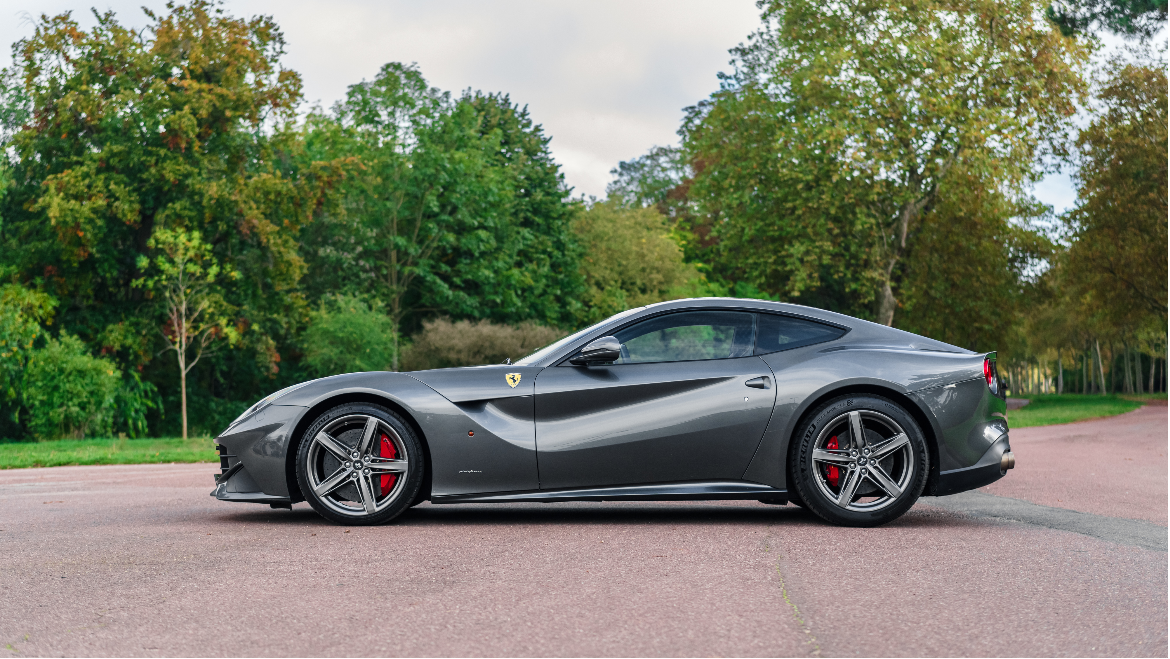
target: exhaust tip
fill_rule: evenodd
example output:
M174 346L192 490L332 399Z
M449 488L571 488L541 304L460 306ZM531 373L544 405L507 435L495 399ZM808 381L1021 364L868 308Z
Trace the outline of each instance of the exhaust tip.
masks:
M1014 468L1015 464L1015 457L1013 452L1009 451L1003 454L1001 458L1001 464L1000 462L1001 471L1006 471Z

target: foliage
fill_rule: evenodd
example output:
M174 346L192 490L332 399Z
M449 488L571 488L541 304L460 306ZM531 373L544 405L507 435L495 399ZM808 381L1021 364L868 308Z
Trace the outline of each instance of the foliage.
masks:
M187 375L210 349L216 339L225 338L231 343L238 342L239 332L223 315L231 310L223 301L215 282L222 271L199 232L157 228L146 245L157 252L153 260L142 254L138 260L138 270L151 275L133 281L133 286L143 288L157 295L161 312L165 319L163 333L168 350L175 353L180 375L182 436L187 438ZM234 278L235 272L227 270L227 278Z
M1151 37L1167 25L1167 0L1062 0L1046 8L1047 15L1060 29L1064 35L1069 36L1086 31L1095 26L1099 26L1113 33L1130 36Z
M270 18L234 19L212 3L198 1L172 7L167 15L148 14L149 24L141 33L120 24L112 13L98 14L95 27L84 31L69 14L41 18L31 37L18 43L9 79L19 80L19 93L6 94L7 103L20 107L26 119L8 140L6 171L12 183L0 203L0 262L11 266L17 278L66 301L56 316L62 327L131 368L144 367L147 381L162 382L164 372L149 363L162 339L151 328L145 291L130 284L144 275L137 267L157 229L199 232L221 265L240 273L239 279L219 281L216 292L239 312L235 323L250 327L249 340L240 344L264 358L264 364L241 358L232 376L208 370L207 383L222 382L228 391L268 377L278 355L270 346L287 331L296 284L304 268L296 237L302 225L311 220L340 165L312 162L301 168L290 168L289 155L299 149L299 134L292 130L300 95L300 77L278 65L284 38ZM231 359L217 365L231 368Z
M120 382L120 372L109 359L92 357L78 338L64 333L59 339L51 339L44 348L36 350L31 354L23 376L23 403L28 412L27 424L33 435L39 439L53 439L65 437L82 438L88 435L107 435L113 430L115 403Z
M654 208L624 208L614 201L594 204L577 218L574 228L585 251L581 266L586 284L584 300L587 311L580 321L584 324L592 324L623 310L665 300L686 297L689 291L700 283L700 275L694 266L684 263L682 251L671 237L665 218Z
M42 324L49 322L57 305L57 301L47 294L15 284L0 285L0 384L0 407L19 399L22 374L37 340L45 335Z
M213 442L205 438L181 439L111 439L63 440L46 442L0 443L0 469L8 469L73 465L130 464L216 462L218 458Z
M341 295L327 301L323 300L319 309L311 314L311 321L302 336L302 344L305 354L303 362L311 374L319 377L352 372L386 370L393 363L395 343L393 335L396 330L391 319L386 315L379 304L369 304L355 296Z
M1114 396L1104 396L1072 394L1029 395L1029 404L1024 407L1008 413L1009 423L1012 429L1046 425L1061 424L1116 415L1131 411L1141 407L1141 403Z
M573 293L579 289L578 253L569 228L573 207L564 201L567 192L540 126L534 125L527 112L502 95L468 94L457 100L428 85L416 67L388 63L373 81L353 85L331 115L315 114L309 121L309 151L315 157L353 157L361 166L342 186L342 200L311 233L317 254L311 256L311 286L334 287L340 278L344 290L367 292L383 302L396 329L416 310L506 321L532 319L547 323L566 322L575 312Z
M412 337L412 343L403 355L404 370L416 370L501 363L507 358L517 360L563 337L565 333L557 329L538 325L529 321L513 326L498 324L483 320L473 322L465 320L453 322L445 318L423 321L422 331Z
M902 299L898 327L975 351L999 350L1010 356L1021 318L1041 296L1029 273L1052 255L1054 247L1042 233L1030 227L1026 220L1042 218L1043 208L1015 200L967 169L955 168L944 180L937 204L925 214L919 230L911 237L902 269Z
M678 147L655 146L642 156L632 160L620 162L610 173L613 179L606 189L607 199L624 207L655 207L664 214L670 216L672 202L678 199L685 183L692 175L684 152Z
M1091 312L1101 313L1118 326L1135 327L1150 315L1164 328L1167 318L1167 182L1169 174L1167 167L1167 79L1164 60L1142 65L1117 61L1110 66L1099 97L1104 106L1078 139L1080 157L1078 205L1066 218L1072 241L1068 253L1069 284Z
M1085 45L1061 36L1040 18L1031 0L958 2L943 0L912 4L867 0L827 4L805 0L764 5L764 27L734 51L736 69L710 101L692 108L682 133L696 174L690 193L704 213L716 255L707 260L718 269L726 264L764 289L792 298L830 276L855 300L877 299L877 320L892 324L897 301L898 267L925 214L938 202L939 188L953 167L961 166L993 181L996 188L1015 190L1035 177L1037 156L1061 131L1084 87L1080 74L1089 54Z

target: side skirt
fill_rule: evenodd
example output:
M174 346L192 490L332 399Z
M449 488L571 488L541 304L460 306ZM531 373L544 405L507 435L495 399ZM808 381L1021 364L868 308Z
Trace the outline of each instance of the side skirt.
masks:
M543 490L481 494L439 495L431 497L431 504L583 501L608 501L639 500L648 501L758 499L787 500L787 490L776 489L766 485L741 481L703 481L695 482L554 490Z

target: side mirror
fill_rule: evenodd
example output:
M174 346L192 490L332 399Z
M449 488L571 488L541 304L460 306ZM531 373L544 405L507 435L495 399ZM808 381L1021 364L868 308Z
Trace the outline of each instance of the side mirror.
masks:
M613 336L604 336L589 343L570 359L571 365L586 366L593 364L610 363L620 358L621 354L621 343Z

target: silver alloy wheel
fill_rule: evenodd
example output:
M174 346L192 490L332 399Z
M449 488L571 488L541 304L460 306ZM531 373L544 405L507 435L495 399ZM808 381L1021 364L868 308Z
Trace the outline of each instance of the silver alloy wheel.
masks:
M894 504L914 478L915 463L910 440L904 430L888 416L869 410L860 410L839 415L823 427L814 444L812 454L814 480L822 493L839 507L856 512L873 512ZM836 486L831 482L829 466L839 469ZM839 448L827 448L835 437ZM869 501L860 501L864 498L873 498Z
M400 495L407 480L411 458L402 439L392 426L373 416L359 414L341 417L328 424L312 438L307 458L308 466L307 475L310 486L320 502L332 510L345 516L358 517L374 515L391 505ZM381 445L385 440L393 446L393 458L381 457ZM386 481L391 481L389 491L385 490Z

